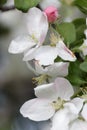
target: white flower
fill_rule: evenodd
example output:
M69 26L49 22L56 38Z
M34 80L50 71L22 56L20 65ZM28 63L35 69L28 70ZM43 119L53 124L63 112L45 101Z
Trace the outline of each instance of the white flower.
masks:
M51 130L72 130L70 128L70 124L80 115L78 115L83 105L83 100L79 98L74 98L74 99L67 103L65 103L63 109L60 109L60 110L56 112L52 120L52 126Z
M57 41L57 42L55 46L45 45L38 48L36 52L35 50L35 54L34 52L32 56L32 52L30 55L30 51L25 54L24 57L24 61L28 61L34 59L39 62L40 65L49 65L54 64L54 61L57 57L58 56L62 58L63 60L68 61L75 61L76 59L75 55L69 50L63 42L63 41L61 40Z
M37 98L30 100L24 103L24 104L21 108L20 110L21 114L25 117L27 117L32 120L37 121L47 120L51 118L55 114L56 110L60 109L62 106L64 101L66 101L70 100L70 98L73 94L74 92L72 87L68 80L64 78L57 78L54 83L47 84L39 86L34 89L35 90L35 94L37 97Z
M9 52L14 54L19 53L25 53L26 51L30 51L30 52L32 51L32 47L34 47L33 49L34 49L34 50L44 42L48 29L48 23L47 16L39 9L35 7L31 8L27 14L25 15L27 15L26 18L26 22L29 34L27 35L23 35L18 37L12 41L9 47ZM35 47L33 46L37 46Z
M81 113L82 117L87 121L87 103L86 103L83 108L82 112Z
M40 6L43 10L50 6L53 6L57 8L60 8L61 4L62 3L58 0L41 0L41 2L39 4Z
M84 41L84 42L80 47L79 49L83 52L83 55L86 56L87 54L87 39L85 40Z
M84 104L83 102L82 108L83 108L79 114L80 116L81 117L73 121L70 125L70 129L68 130L87 130L87 103ZM84 101L86 100L82 99L84 103ZM76 105L77 105L77 104L76 103ZM83 107L83 105L84 105L84 106Z
M31 70L37 75L41 74L45 74L55 78L55 77L60 76L60 77L63 76L64 77L68 75L68 71L69 63L67 62L55 62L54 64L44 67L40 65L37 61L33 61L32 65L30 62L27 62L27 65L30 70Z
M61 76L59 77L63 76L67 76L68 75L68 71L69 63L67 62L58 62L44 68L41 66L40 66L36 61L35 66L36 73L40 74L44 74L54 77Z
M84 56L86 56L87 54L87 28L84 32L84 33L86 37L86 38L83 43L80 47L79 49L82 51ZM87 24L87 17L86 19L86 26Z
M87 122L86 122L82 120L76 119L78 120L76 120L70 125L70 129L68 130L87 130Z

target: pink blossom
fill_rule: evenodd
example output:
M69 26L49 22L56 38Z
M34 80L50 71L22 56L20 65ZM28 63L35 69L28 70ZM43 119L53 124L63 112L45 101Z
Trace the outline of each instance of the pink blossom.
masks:
M49 22L55 22L57 20L58 16L58 12L57 8L53 6L48 6L50 7L47 7L44 11L46 14Z

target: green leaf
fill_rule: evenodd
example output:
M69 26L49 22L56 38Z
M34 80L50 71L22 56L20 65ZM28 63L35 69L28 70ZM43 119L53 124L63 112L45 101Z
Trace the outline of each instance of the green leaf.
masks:
M75 53L76 52L80 52L82 50L79 50L79 48L82 44L84 41L83 39L79 39L81 40L76 40L70 47L73 52Z
M14 0L15 5L17 9L24 11L22 12L27 12L29 8L36 6L37 6L40 0Z
M87 72L87 62L86 61L80 64L80 69L85 72Z
M84 84L87 83L85 77L86 79L86 73L81 70L79 66L81 64L79 63L81 62L77 61L73 63L70 63L69 69L69 73L68 77L67 77L70 82L75 86L79 86L79 87Z
M87 14L87 0L75 0L74 3L83 13Z
M57 28L57 30L61 35L64 39L65 43L69 44L75 41L76 39L76 34L75 27L73 23L71 23L65 22L67 23L63 23L56 26Z
M78 28L80 26L85 24L86 26L86 19L84 18L77 18L79 19L75 19L73 22L76 28Z
M7 2L7 0L0 0L0 6L1 6Z
M76 32L76 40L84 39L85 37L84 31L86 28L86 19L82 18L80 18L73 21L74 26L75 24Z
M81 27L80 25L76 31L77 39L79 40L83 38L85 38L84 29L85 31L85 25L81 25Z

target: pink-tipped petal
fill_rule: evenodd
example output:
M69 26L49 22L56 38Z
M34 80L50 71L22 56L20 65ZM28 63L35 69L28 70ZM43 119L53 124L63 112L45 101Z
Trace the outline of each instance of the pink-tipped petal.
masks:
M69 61L75 61L76 59L76 58L72 51L69 50L63 42L64 41L59 41L57 44L58 53L59 57L60 57L64 60Z

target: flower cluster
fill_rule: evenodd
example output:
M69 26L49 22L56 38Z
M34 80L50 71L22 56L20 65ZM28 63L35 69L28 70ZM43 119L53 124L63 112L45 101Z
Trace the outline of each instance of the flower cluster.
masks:
M73 74L73 69L75 69L76 68L71 68L71 64L72 65L76 67L77 63L83 62L84 58L87 54L87 29L85 28L85 39L77 49L75 44L74 48L73 45L69 46L65 43L65 39L64 38L60 33L55 26L56 26L56 22L59 18L59 13L58 9L61 4L56 0L46 0L42 0L39 5L42 9L42 10L36 7L34 7L30 8L26 15L26 23L28 31L27 35L18 36L16 39L12 40L12 41L9 47L9 52L15 54L19 53L23 53L24 54L23 59L27 64L27 65L38 77L34 78L35 82L37 82L37 87L33 89L36 96L36 98L28 101L24 103L22 107L21 106L20 111L23 116L35 121L39 121L50 120L52 125L50 126L50 130L87 130L87 91L86 87L83 87L84 83L86 85L87 82L80 79L77 81L79 85L79 92L75 92L74 89L75 82L72 80ZM76 75L76 76L81 73L79 71ZM87 17L86 19L86 25L87 23ZM82 65L79 67L82 68ZM83 71L81 71L82 75Z

